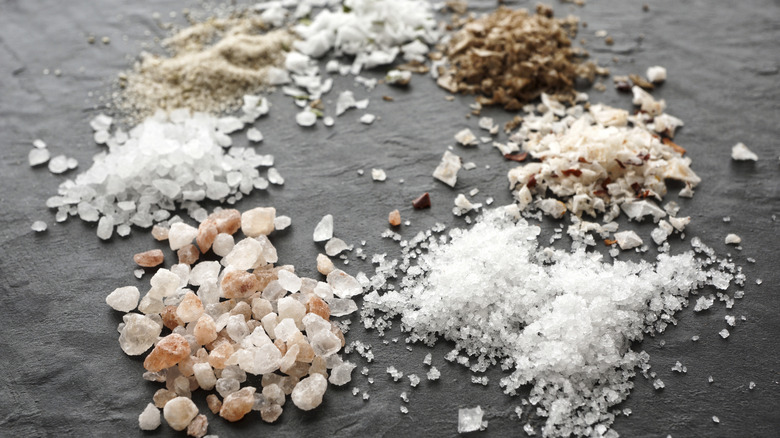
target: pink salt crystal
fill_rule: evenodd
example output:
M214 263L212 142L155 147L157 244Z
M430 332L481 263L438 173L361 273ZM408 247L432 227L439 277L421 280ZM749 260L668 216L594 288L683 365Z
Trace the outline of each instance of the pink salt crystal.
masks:
M197 438L201 438L205 436L207 432L208 425L208 421L205 415L199 414L191 421L187 428L187 435Z
M247 386L225 397L219 415L229 421L233 422L238 421L251 411L254 404L254 394L256 390L255 387Z
M208 407L215 415L219 413L223 404L216 394L209 394L206 398L207 403Z
M188 323L196 321L204 314L204 307L199 297L191 291L188 291L183 299L177 308L176 313L179 319L185 323Z
M159 241L163 241L168 239L169 229L158 225L154 225L152 229L151 233L154 238Z
M198 247L200 251L204 253L208 251L211 247L218 234L218 230L215 221L206 219L207 220L201 223L198 228L198 234L196 238L196 242Z
M159 341L152 351L146 358L143 365L148 371L157 372L175 365L183 359L189 356L190 350L189 344L185 338L178 334L174 333L165 337Z
M243 298L259 290L261 285L260 279L254 274L244 271L233 271L226 273L222 280L221 285L225 298Z
M135 263L142 267L154 267L159 265L163 263L164 259L164 255L162 251L158 249L156 249L136 254L132 257Z
M208 358L208 362L216 369L224 369L226 364L227 359L233 354L234 350L231 344L227 341L223 341L213 349L211 351Z
M244 212L241 216L241 228L244 234L249 237L256 237L262 235L267 235L274 231L274 222L276 211L274 207L258 207Z
M216 226L219 233L225 233L231 235L235 233L241 226L241 213L235 209L226 209L218 212L215 212L208 216L207 221L212 221Z
M193 331L196 341L199 345L204 345L212 342L217 339L216 324L212 317L207 314L203 314L197 321Z
M176 327L184 325L184 322L178 317L177 312L177 306L166 306L161 313L162 322L165 327L171 330L175 329Z
M315 295L311 295L309 299L306 303L306 313L312 313L317 314L325 320L329 320L330 314L330 309L327 303L319 297Z
M177 255L179 260L179 263L183 264L190 265L194 264L198 259L200 255L199 248L192 244L190 244L181 248L177 251Z

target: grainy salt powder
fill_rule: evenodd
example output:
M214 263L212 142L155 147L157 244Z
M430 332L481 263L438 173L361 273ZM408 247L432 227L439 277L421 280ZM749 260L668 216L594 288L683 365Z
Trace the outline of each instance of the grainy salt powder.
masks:
M713 260L703 261L691 251L676 255L661 254L655 263L617 261L605 264L600 255L586 252L581 248L570 251L539 247L537 240L540 229L519 218L517 206L489 211L468 230L452 230L446 238L430 231L418 235L403 248L404 258L400 262L376 258L377 273L371 280L373 290L365 296L362 317L365 325L383 331L388 328L393 317L398 315L410 342L434 343L439 337L456 342L455 356L447 356L478 372L485 371L495 359L512 373L499 382L507 394L515 394L522 385L532 384L532 403L541 409L547 420L542 432L546 436L582 435L597 425L606 431L615 418L608 409L628 397L636 367L646 366L649 355L629 349L630 342L641 340L645 333L661 332L674 320L674 313L683 308L690 292L712 282ZM399 270L405 273L398 286L388 291L386 281ZM388 367L388 373L400 379L397 370ZM727 272L720 272L729 282L733 276ZM432 368L427 378L439 378ZM708 251L701 242L696 250ZM660 389L664 384L658 380L653 384ZM427 252L417 253L418 249L428 247Z

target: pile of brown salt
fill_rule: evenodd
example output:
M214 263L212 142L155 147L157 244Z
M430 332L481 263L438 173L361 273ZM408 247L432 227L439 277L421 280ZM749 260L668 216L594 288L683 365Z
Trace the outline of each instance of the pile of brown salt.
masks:
M162 42L163 46L171 53L169 57L144 52L130 73L120 76L120 85L123 89L119 104L120 108L141 118L148 116L161 109L167 111L181 108L210 113L221 113L236 109L240 104L243 95L260 91L264 86L272 85L282 78L287 78L286 73L278 67L284 63L286 52L292 44L293 36L285 30L268 30L268 26L251 12L244 12L234 17L226 18L213 18L181 30Z
M151 279L151 288L139 303L140 293L134 286L117 288L105 300L114 309L126 313L119 327L121 348L129 355L142 355L152 348L144 361L144 379L166 383L139 417L139 427L144 430L154 430L161 424L159 408L170 427L197 437L205 436L208 422L189 397L198 388L219 393L206 396L209 409L229 421L239 421L253 410L259 411L263 421L274 422L280 417L288 394L298 409L311 410L320 405L328 384L343 385L350 381L354 364L342 360L338 353L346 345L343 333L330 317L346 315L357 309L350 297L363 293L363 289L355 278L318 259L318 268L327 282L297 276L293 266L276 266L277 254L267 235L288 222L277 221L275 209L259 207L240 214L237 210L220 210L211 215L197 228L181 223L174 224L170 229L156 227L152 234L159 240L167 240L172 250L179 250L179 264L158 270ZM198 261L199 253L213 252L221 261ZM261 388L245 384L248 374L260 376ZM240 228L247 237L235 243L234 235ZM149 261L150 253L137 256L139 264ZM170 331L162 337L163 330Z
M555 95L557 99L573 102L576 96L574 88L576 79L583 78L592 81L596 74L607 74L606 70L598 68L593 62L582 62L585 52L572 47L571 40L576 34L578 19L572 16L562 19L553 18L552 9L539 5L535 16L524 9L513 10L501 7L494 12L481 18L467 20L459 31L454 34L447 44L445 67L439 67L437 83L450 92L479 94L478 103L485 105L501 105L510 110L520 109L524 103L538 98L543 92Z

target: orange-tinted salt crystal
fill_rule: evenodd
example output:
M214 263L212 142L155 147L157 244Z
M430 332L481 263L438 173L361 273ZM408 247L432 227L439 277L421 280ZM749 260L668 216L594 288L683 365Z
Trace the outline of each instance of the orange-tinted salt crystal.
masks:
M173 333L158 341L151 353L146 358L143 365L148 371L157 372L175 365L185 358L189 357L190 352L190 348L189 344L185 338L179 334Z
M195 325L193 333L198 344L203 345L210 343L217 339L216 324L212 317L204 313L198 320Z
M194 374L193 366L195 362L191 356L187 356L178 363L178 367L180 372L183 376L188 377L193 376Z
M213 221L219 233L234 234L241 227L241 213L235 209L226 209L212 214L208 216L207 221Z
M291 366L286 368L283 372L288 375L298 378L301 378L307 375L309 371L310 365L309 363L301 362L296 362Z
M169 231L169 229L158 225L154 225L152 229L151 233L154 238L159 241L163 241L168 239Z
M219 413L222 406L222 403L218 396L214 394L209 394L206 398L207 403L208 407L215 415Z
M313 360L309 369L309 375L316 373L322 374L326 379L328 376L327 371L327 367L325 359L319 356L315 356Z
M219 233L215 222L207 219L199 225L198 230L198 234L196 238L196 242L198 247L202 253L206 253L211 247L216 237Z
M311 346L306 340L303 340L297 343L299 347L299 352L297 358L298 361L302 362L311 363L315 356L314 350Z
M245 271L233 271L226 273L222 280L221 285L225 298L241 298L249 295L259 290L260 288L260 281L256 275Z
M249 321L251 319L252 313L251 307L248 302L243 301L239 301L233 309L229 310L231 315L240 315L244 316L245 321Z
M401 218L399 210L396 209L389 214L388 219L390 225L393 226L399 226L401 223Z
M287 347L285 343L285 342L278 338L274 340L274 345L278 348L282 355L285 355L287 351Z
M184 325L184 322L178 317L177 312L177 306L170 305L172 306L167 306L162 310L161 316L164 326L169 329L172 330L181 325Z
M258 290L264 290L265 288L270 282L278 279L278 275L274 269L273 265L268 265L254 270L254 274L259 280L258 286Z
M163 252L159 249L154 249L146 252L138 253L133 256L133 259L135 263L142 267L154 267L162 264L164 260L164 256Z
M188 265L192 265L199 259L200 253L197 247L193 244L189 244L182 248L177 251L177 255L180 263Z
M187 435L193 437L197 438L201 438L205 436L207 432L208 425L208 421L206 415L200 414L195 417L187 427Z
M246 414L250 412L254 404L254 399L255 387L247 386L225 397L220 410L219 415L229 421L234 422L243 418Z
M228 358L233 354L234 350L231 344L227 341L223 341L212 350L209 355L208 361L211 366L216 369L224 369L226 365L225 364Z
M330 310L328 304L318 296L312 295L309 299L306 304L306 309L307 313L313 313L321 317L327 321L330 316Z

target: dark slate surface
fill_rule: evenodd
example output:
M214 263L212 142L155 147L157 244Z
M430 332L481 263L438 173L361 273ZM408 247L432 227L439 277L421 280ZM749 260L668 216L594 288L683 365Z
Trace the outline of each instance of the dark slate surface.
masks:
M104 296L119 285L147 287L149 274L137 281L133 275L132 254L159 246L144 232L102 243L95 236L95 225L74 220L58 225L43 203L66 177L26 166L32 139L44 138L53 153L76 157L83 171L100 148L92 142L89 123L114 79L153 37L165 35L151 16L198 6L170 0L154 2L1 0L0 5L0 289L0 428L2 436L138 436L137 416L159 386L141 380L141 359L124 356L116 341L120 315L104 305ZM722 254L731 253L749 277L745 297L729 312L720 304L700 314L682 310L677 326L634 347L650 352L652 366L667 385L663 391L653 391L651 382L638 377L634 392L622 406L633 409L631 417L617 419L614 429L626 437L777 436L780 429L778 323L778 224L771 217L780 213L777 136L780 15L777 1L712 2L703 0L652 2L650 12L642 13L640 1L591 2L584 8L556 3L557 14L575 13L590 25L583 32L595 57L618 74L643 72L648 65L666 65L670 80L654 93L668 101L669 111L687 123L675 141L686 147L703 182L692 200L681 199L682 213L694 217L685 242L676 242L675 249L685 248L691 236L699 236ZM314 258L321 248L310 240L314 224L327 212L336 216L336 235L354 244L365 238L367 253L396 250L380 237L389 211L398 207L412 225L402 230L407 238L439 221L456 227L463 223L449 212L456 193L479 187L479 202L492 195L499 205L510 201L504 173L512 166L487 145L456 152L481 167L462 173L454 191L429 177L454 133L466 126L476 130L476 119L465 119L471 97L461 97L450 103L428 77L416 77L408 92L380 86L370 93L343 77L336 80L336 91L353 88L357 97L371 96L369 111L381 117L372 127L357 123L360 112L354 110L339 118L336 128L301 129L290 120L296 109L288 99L274 94L272 113L257 124L267 138L258 150L274 154L287 183L244 199L238 208L271 205L294 219L291 229L273 236L283 263L295 264L303 274L315 275ZM424 346L407 351L402 340L385 346L374 334L355 328L347 338L372 343L377 360L368 364L374 385L358 372L366 363L358 357L353 385L370 392L370 402L351 395L351 387L330 389L321 408L304 415L289 404L277 425L264 425L256 414L237 424L227 424L208 413L211 433L227 436L253 433L289 436L454 436L459 407L482 405L490 422L486 436L518 436L521 425L512 412L520 399L504 396L497 385L501 373L493 371L488 388L470 384L470 372L442 360L450 346L442 342L432 352L443 379L410 390L408 383L392 383L384 371L390 364L407 373L424 374ZM756 164L731 162L730 147L741 140L762 157ZM630 98L609 88L604 94L591 90L591 99L630 109ZM726 314L745 315L726 341L718 337ZM412 211L409 200L430 190L434 205L429 211ZM389 181L377 184L355 171L385 168ZM723 237L731 231L743 236L743 252L724 246ZM607 29L617 42L610 48L591 35L597 29ZM34 235L29 225L39 218L49 223L49 231ZM87 44L87 34L111 37L111 45ZM409 415L399 413L401 391L410 393ZM677 359L689 368L686 376L669 371ZM503 122L511 116L500 111L486 111ZM62 69L62 77L41 74L44 69ZM354 261L348 267L353 273L368 268ZM166 425L150 435L174 435ZM480 11L496 6L488 1L475 3ZM637 227L647 239L652 226ZM383 94L394 96L394 104L381 101ZM206 411L202 395L195 400ZM247 141L238 133L237 144Z

